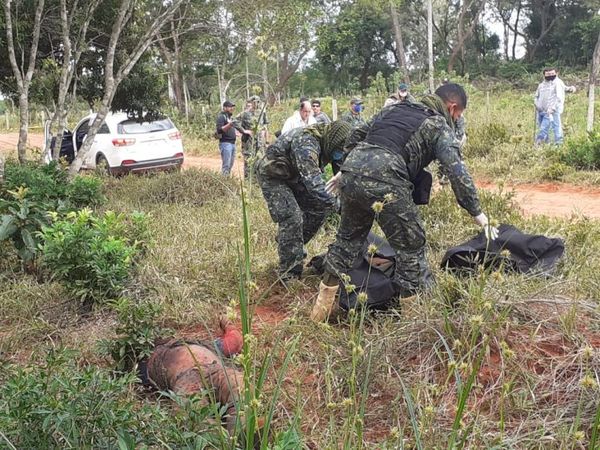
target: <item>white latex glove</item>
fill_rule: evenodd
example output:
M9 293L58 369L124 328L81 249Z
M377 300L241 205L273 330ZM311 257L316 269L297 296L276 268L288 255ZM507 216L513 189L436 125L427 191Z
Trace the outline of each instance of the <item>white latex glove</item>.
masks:
M487 239L490 240L495 240L498 236L498 229L490 225L487 217L484 212L477 216L473 217L474 222L483 228Z
M342 172L339 172L329 180L326 184L326 190L330 195L334 195L335 196L339 195L339 186L342 174Z

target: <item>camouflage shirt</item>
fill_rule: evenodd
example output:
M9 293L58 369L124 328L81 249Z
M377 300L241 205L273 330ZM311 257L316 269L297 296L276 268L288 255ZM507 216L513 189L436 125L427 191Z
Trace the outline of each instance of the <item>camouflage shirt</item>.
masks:
M396 183L399 178L414 181L415 176L434 160L438 160L442 171L449 179L454 193L459 205L465 209L473 216L480 214L481 209L475 185L462 159L457 138L455 132L446 122L445 118L438 114L426 118L406 143L404 153L409 156L404 158L391 150L364 142L371 124L383 118L388 111L396 106L390 106L385 108L371 120L369 124L356 128L351 135L347 148L350 152L341 168L342 172L350 172L392 184Z
M325 159L320 147L319 141L305 128L296 128L282 135L271 145L267 149L265 155L259 162L256 170L260 176L286 180L291 183L301 183L318 199L329 206L335 204L335 198L326 192L325 183L322 177L323 169L330 162Z
M266 119L266 114L262 114L259 124L259 114L255 111L244 111L237 118L243 129L250 130L254 132L256 127L263 127L268 123ZM247 135L242 135L242 141L246 141L251 139L251 136Z
M340 119L349 123L350 123L353 128L361 126L366 124L366 122L364 118L363 118L361 114L353 114L352 112L348 111L341 116Z

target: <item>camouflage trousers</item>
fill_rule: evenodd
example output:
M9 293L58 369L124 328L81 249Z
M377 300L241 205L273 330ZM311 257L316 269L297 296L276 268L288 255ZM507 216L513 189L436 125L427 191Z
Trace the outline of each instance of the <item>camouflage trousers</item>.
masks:
M331 209L310 192L306 188L302 183L261 176L259 176L258 180L268 207L272 220L279 225L277 238L279 259L279 274L290 274L299 276L302 274L304 255L303 246L312 239L324 222Z
M242 152L244 164L244 178L248 178L250 174L251 170L250 165L251 165L250 161L253 155L253 139L249 137L248 141L242 142Z
M396 252L396 268L393 281L401 296L409 296L421 289L430 288L434 281L426 259L425 248L426 240L424 226L417 207L412 200L412 183L406 179L394 179L393 184L345 172L340 182L341 220L335 241L329 248L325 263L326 271L338 278L349 271L362 248L374 221L378 223L390 244Z

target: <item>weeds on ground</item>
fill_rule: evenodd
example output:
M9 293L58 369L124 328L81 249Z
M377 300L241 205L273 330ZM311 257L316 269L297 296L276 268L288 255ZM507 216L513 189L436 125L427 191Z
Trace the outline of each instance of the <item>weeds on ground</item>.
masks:
M125 179L112 181L107 207L126 212L141 207L150 215L148 230L155 243L140 262L135 282L144 288L149 300L162 308L161 321L180 331L217 318L234 299L233 313L246 307L247 350L239 359L253 388L243 394L242 411L255 417L256 426L271 416L270 431L255 427L268 446L290 441L295 447L331 448L345 442L347 448L443 448L453 444L467 448L553 448L588 447L598 440L594 425L598 412L600 360L600 315L598 311L600 227L596 222L576 217L566 220L521 217L507 194L482 194L483 208L494 221L512 223L527 232L564 237L568 253L554 276L546 278L485 271L460 279L437 268L444 250L469 238L478 231L447 188L434 193L431 205L422 209L428 235L430 263L438 280L434 291L385 313L374 314L361 309L334 325L309 323L306 319L316 292L317 279L309 277L288 289L272 286L276 266L275 229L257 189L242 202L237 194L212 197L210 191L202 205L139 203L140 193L154 178ZM102 326L107 318L96 310L88 322L66 328L44 310L57 304L61 286L27 283L5 272L0 279L4 289L0 293L1 347L11 359L23 345L47 348L52 341L77 342L77 333L89 334L91 325ZM157 435L166 443L183 441L164 435L177 427L190 444L197 438L196 428L219 447L229 439L206 421L216 415L212 405L207 411L193 402L179 414L162 405L158 416L144 416L148 437L135 442L151 442ZM322 253L333 238L332 230L322 230L309 245L309 253ZM14 343L15 331L24 336L24 345ZM120 187L136 184L136 193ZM15 431L8 438L18 442ZM137 399L138 407L148 402Z
M140 250L143 241L137 241L135 233L145 233L146 228L143 222L147 219L142 215L132 216L132 221L128 222L123 214L107 212L102 216L97 216L90 210L85 209L77 213L69 213L64 220L55 215L55 221L50 225L43 228L41 234L41 250L43 267L48 270L52 278L61 281L73 296L88 304L116 298L121 294L131 274L136 255Z

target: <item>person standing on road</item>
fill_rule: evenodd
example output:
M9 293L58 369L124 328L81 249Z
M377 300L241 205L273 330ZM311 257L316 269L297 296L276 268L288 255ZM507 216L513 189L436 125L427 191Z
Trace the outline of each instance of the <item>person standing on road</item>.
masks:
M281 135L273 144L268 147L264 156L258 160L255 167L258 181L269 209L272 220L279 225L277 237L279 260L279 275L283 281L301 277L305 255L303 246L312 239L336 204L335 198L326 191L322 173L326 165L332 162L333 154L342 151L351 129L348 123L340 121L336 121L329 124L317 124L304 128L297 128Z
M321 101L316 99L311 102L312 107L313 115L317 123L331 123L331 121L327 114L322 111L321 108Z
M354 128L367 124L365 120L361 114L363 110L363 101L359 98L356 97L351 99L349 107L349 111L343 114L340 119L347 122Z
M226 100L223 104L223 111L217 116L216 125L216 135L219 140L219 145L222 161L222 175L229 176L234 165L235 157L236 130L245 135L251 136L253 131L242 128L238 122L232 118L233 111L235 106L233 102Z
M535 105L537 113L537 122L539 129L535 142L536 145L549 142L549 134L551 128L553 131L555 144L560 145L563 141L563 134L561 120L561 115L564 109L565 93L565 85L559 77L556 68L547 68L543 70L544 80L539 84L535 94Z
M321 321L327 318L333 306L341 279L347 274L364 244L375 219L396 253L396 268L393 281L397 295L406 299L432 286L433 278L428 266L425 251L426 242L424 225L412 196L414 184L424 169L435 159L439 161L443 171L448 177L459 205L467 211L476 223L483 227L491 239L495 239L497 231L489 226L488 218L482 211L475 186L462 160L454 128L456 120L467 106L467 97L463 88L455 83L438 87L434 95L426 95L420 103L402 102L385 108L367 125L354 129L346 147L350 151L338 174L327 184L330 192L339 192L341 207L341 219L335 242L329 248L325 261L325 274L311 314L311 320Z

